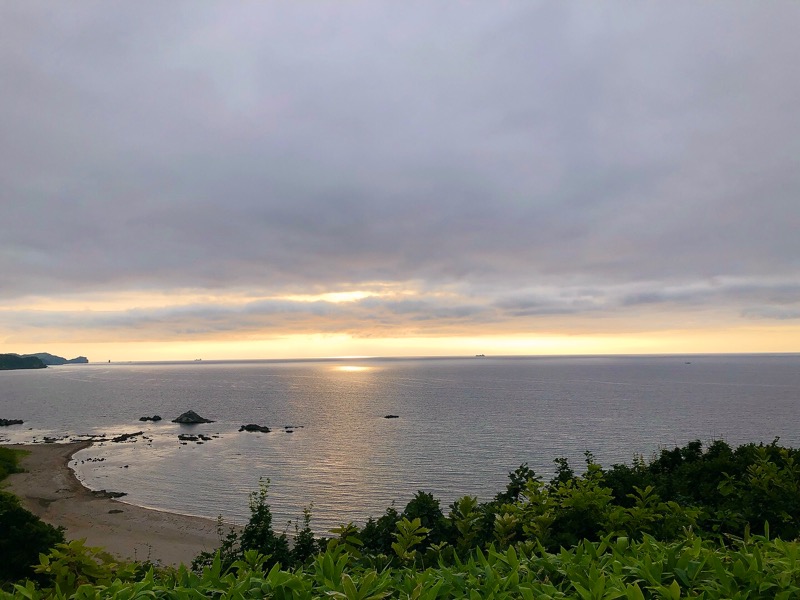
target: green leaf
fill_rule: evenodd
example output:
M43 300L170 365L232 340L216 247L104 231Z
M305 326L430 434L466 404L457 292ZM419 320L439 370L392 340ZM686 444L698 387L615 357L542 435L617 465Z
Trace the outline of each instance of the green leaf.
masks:
M638 584L639 583L635 583L626 587L626 596L628 600L645 600L644 594Z

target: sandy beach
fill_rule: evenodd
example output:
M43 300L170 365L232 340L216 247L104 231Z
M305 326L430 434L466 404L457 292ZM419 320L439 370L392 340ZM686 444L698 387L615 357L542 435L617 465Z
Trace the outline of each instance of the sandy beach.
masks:
M132 506L116 500L95 495L80 483L68 465L73 454L91 444L90 441L62 444L15 445L6 447L26 450L29 454L22 456L20 464L27 472L10 475L0 486L18 496L25 507L48 523L65 528L67 540L85 538L89 546L101 546L120 559L150 560L166 565L188 564L200 551L211 550L219 546L215 521Z

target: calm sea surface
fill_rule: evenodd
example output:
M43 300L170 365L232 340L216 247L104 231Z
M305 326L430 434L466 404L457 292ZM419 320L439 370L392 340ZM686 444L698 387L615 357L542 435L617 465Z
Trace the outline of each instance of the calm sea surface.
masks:
M247 499L262 477L271 479L270 501L277 526L301 516L302 508L313 503L313 526L319 533L347 521L363 522L368 516L381 514L393 501L401 508L418 489L433 492L446 505L466 493L486 500L504 487L508 472L525 462L545 477L552 473L553 458L566 456L578 467L589 449L603 465L630 461L635 453L650 455L660 447L722 438L730 443L769 442L779 435L783 444L800 446L800 355L706 356L678 357L493 358L285 362L203 362L168 364L98 364L51 367L45 370L0 372L0 418L25 419L25 425L0 428L0 440L17 443L55 436L143 431L148 438L126 443L100 443L76 455L76 473L91 488L128 492L124 500L133 504L243 523L248 517ZM174 424L169 421L190 408L216 423L191 426ZM217 436L202 444L178 442L179 432ZM237 432L245 422L272 427L269 434ZM157 413L165 419L158 423L139 423L138 417Z

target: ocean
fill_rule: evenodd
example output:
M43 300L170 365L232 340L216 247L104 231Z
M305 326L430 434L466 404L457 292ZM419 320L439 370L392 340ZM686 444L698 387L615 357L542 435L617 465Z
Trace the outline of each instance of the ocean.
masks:
M453 358L103 364L69 365L40 370L0 372L0 418L25 420L25 424L0 428L0 441L15 443L41 442L46 436L67 439L88 435L144 432L132 442L100 442L74 456L75 473L89 488L125 492L123 502L243 524L248 518L248 494L258 488L260 478L270 479L270 501L276 529L294 531L288 522L300 519L304 506L312 506L312 526L319 534L348 521L362 523L394 503L400 510L418 489L431 492L446 506L467 493L485 501L504 488L508 473L524 462L545 478L554 472L553 458L565 457L578 468L589 450L602 465L624 462L697 439L707 443L720 438L733 445L750 442L800 444L800 355L739 355ZM170 421L190 408L215 423L181 426ZM271 433L238 432L248 422L271 427ZM202 434L208 441L180 443L178 434ZM139 416L162 415L161 422L139 422Z

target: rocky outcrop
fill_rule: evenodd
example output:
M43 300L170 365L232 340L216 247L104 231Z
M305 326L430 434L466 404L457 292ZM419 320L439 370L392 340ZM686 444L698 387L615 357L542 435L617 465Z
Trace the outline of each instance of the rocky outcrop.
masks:
M139 418L139 421L145 422L148 421L157 422L162 420L162 417L158 415L155 415L151 416L143 416Z
M397 415L390 414L383 417L386 419L396 419L400 417Z
M214 421L199 416L195 411L189 410L182 414L171 422L175 422L173 423L188 424L213 423Z
M269 427L265 426L261 426L256 424L249 424L245 425L242 425L239 430L240 431L269 433L271 431Z
M23 424L25 422L23 420L13 419L0 419L0 426L4 426L19 425Z

